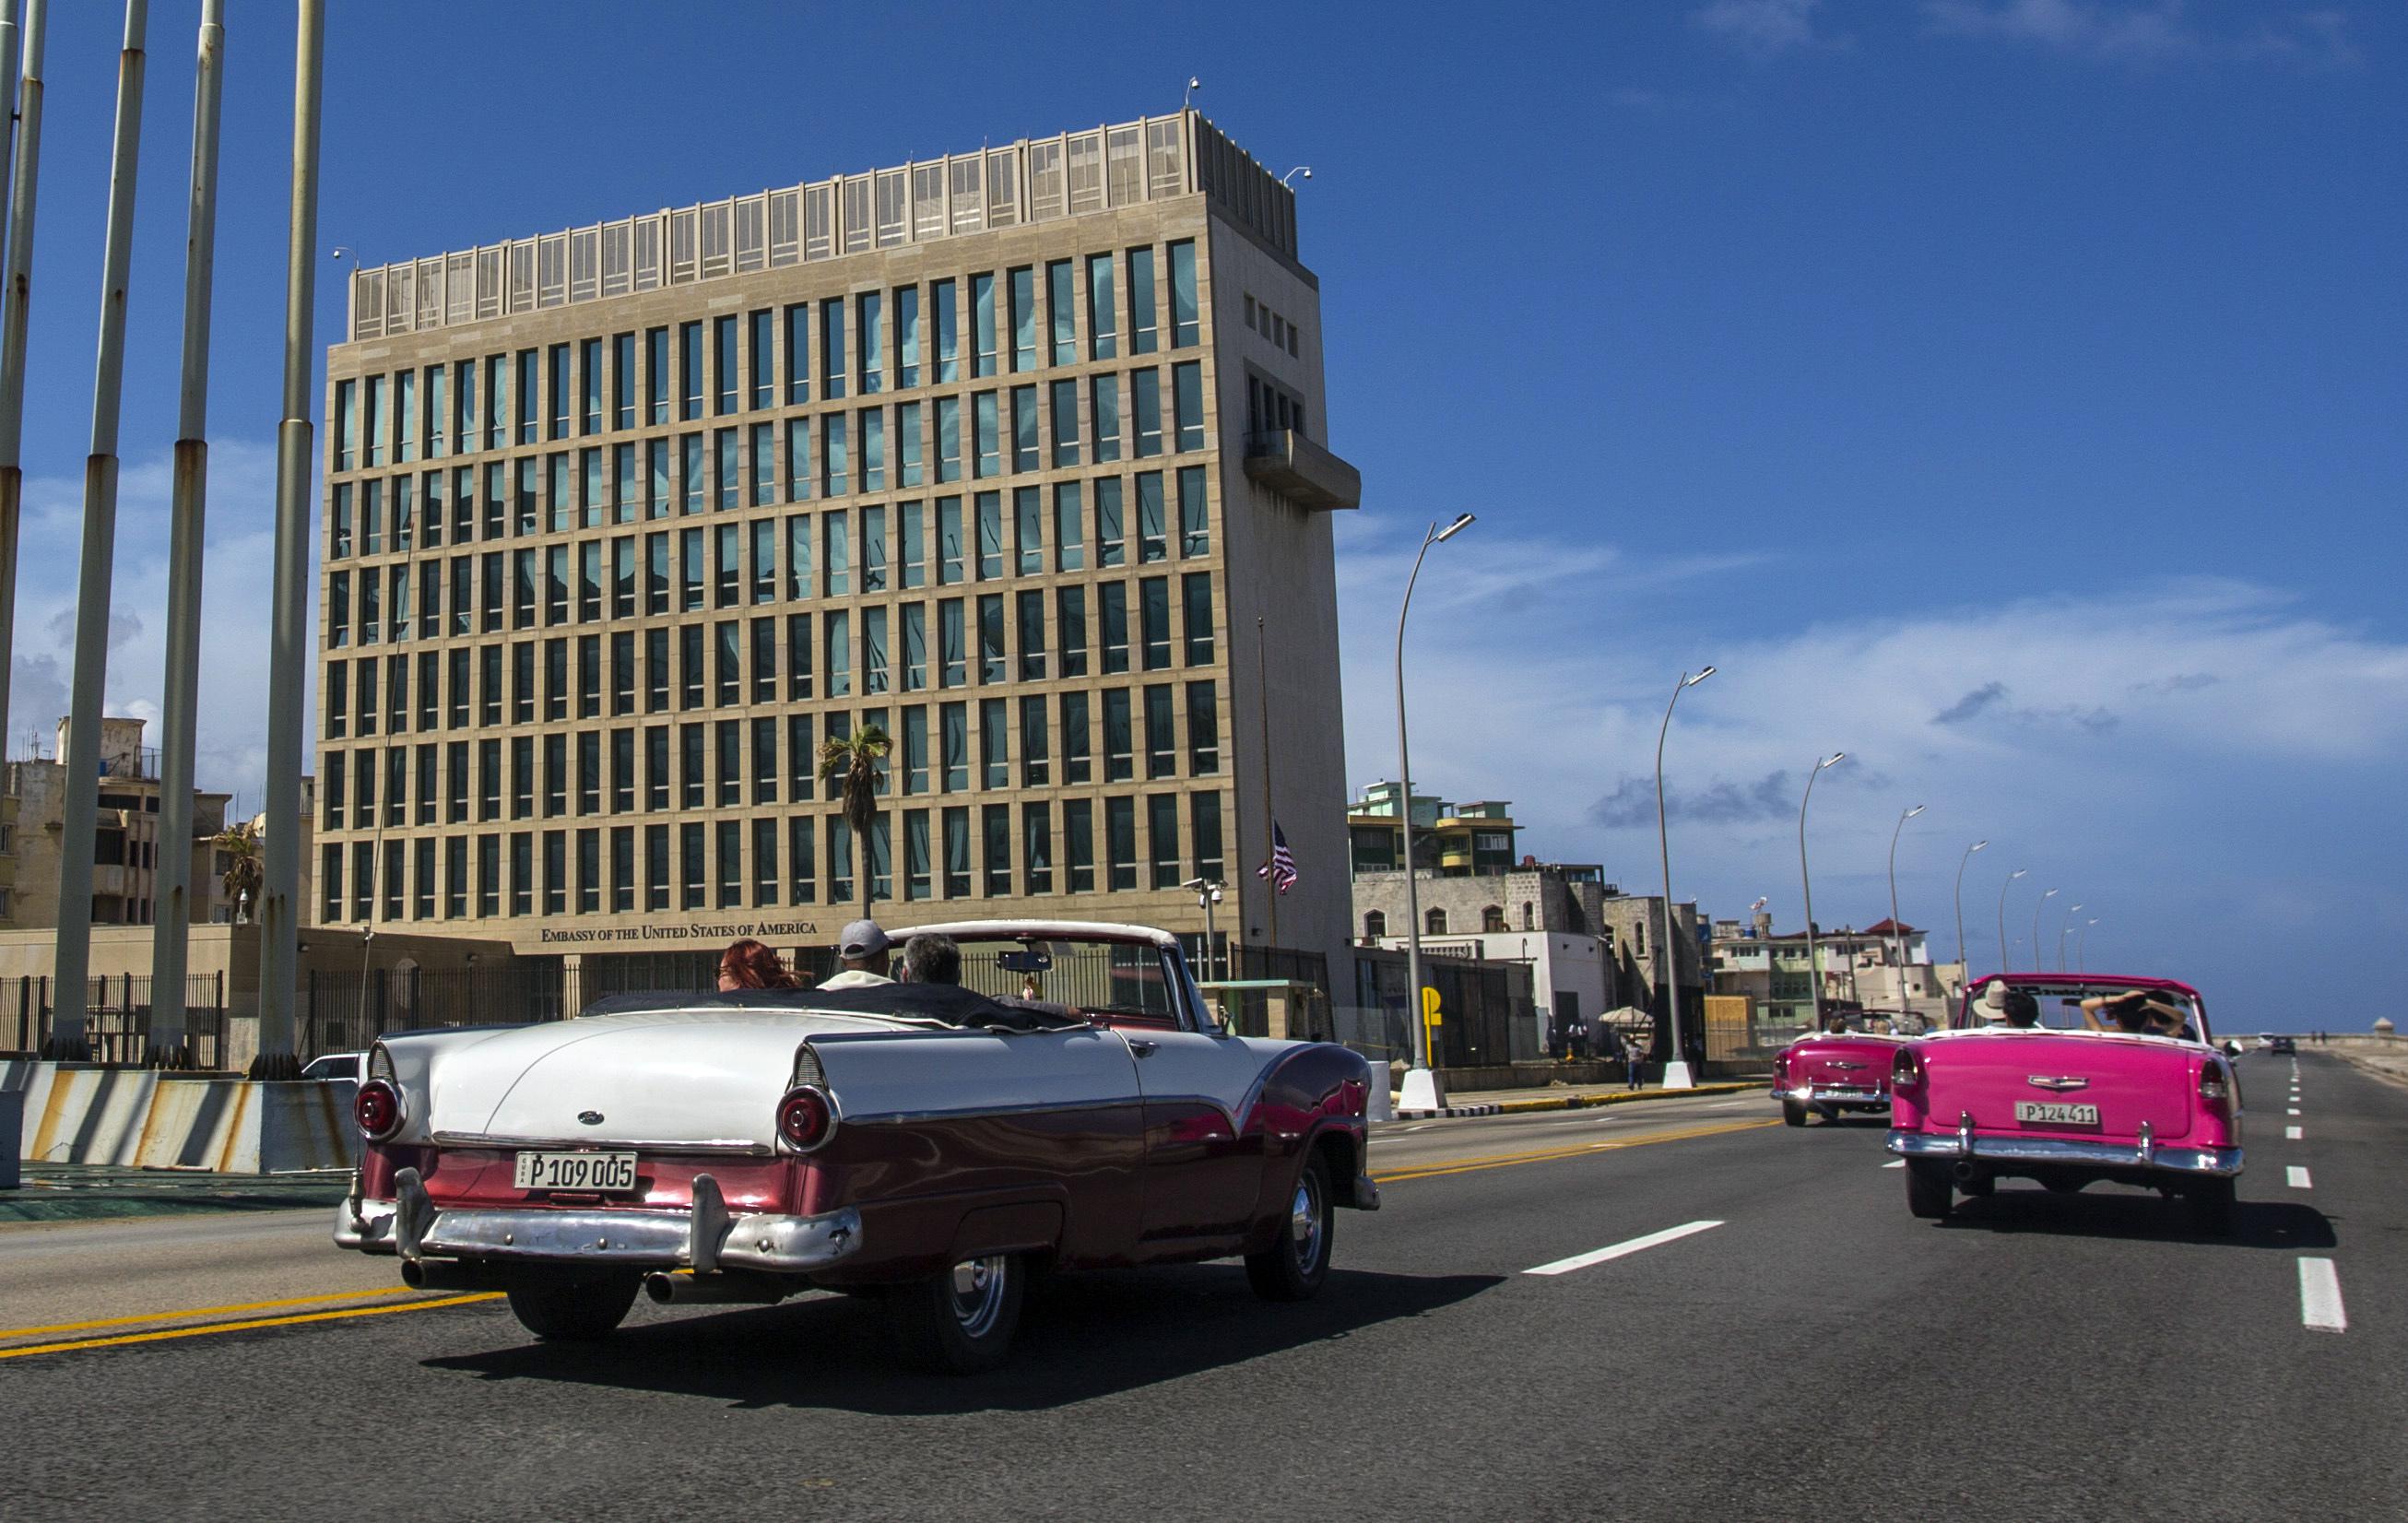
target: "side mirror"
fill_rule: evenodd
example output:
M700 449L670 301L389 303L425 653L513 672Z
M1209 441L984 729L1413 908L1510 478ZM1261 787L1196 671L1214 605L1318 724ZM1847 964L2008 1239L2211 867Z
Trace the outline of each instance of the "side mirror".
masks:
M2228 1040L2222 1045L2222 1050L2228 1057L2236 1059L2243 1056L2243 1047L2235 1041Z

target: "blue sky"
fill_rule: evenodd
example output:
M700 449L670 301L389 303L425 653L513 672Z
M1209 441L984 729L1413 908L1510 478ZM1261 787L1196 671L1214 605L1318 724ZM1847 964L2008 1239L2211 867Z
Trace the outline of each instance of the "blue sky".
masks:
M1340 524L1352 783L1392 775L1385 638L1415 528L1469 508L1481 524L1433 554L1412 637L1419 783L1447 796L1512 798L1531 849L1643 888L1656 878L1646 779L1663 698L1684 665L1723 668L1684 700L1670 743L1677 889L1728 915L1764 894L1785 927L1799 917L1795 797L1816 753L1851 752L1816 790L1813 841L1821 918L1863 925L1887 912L1884 855L1899 809L1925 802L1899 854L1904 912L1953 951L1949 882L1966 842L1992 839L1966 879L1973 960L1994 967L1999 881L2021 866L2008 931L2029 936L2030 884L2062 887L2041 939L2052 958L2059 904L2086 902L2092 962L2194 977L2243 1025L2363 1024L2372 1011L2310 1003L2341 980L2291 972L2300 950L2395 949L2408 932L2401 751L2408 742L2408 603L2394 589L2408 540L2408 324L2397 144L2408 138L2408 18L2397 5L2148 0L1705 0L1464 14L1459 8L1105 7L513 6L332 7L322 242L379 262L1173 107L1192 72L1202 108L1275 170L1308 162L1300 237L1324 287L1331 442L1365 471L1367 505ZM234 4L218 295L204 776L257 796L265 705L264 600L281 306L291 7ZM27 426L29 492L10 745L64 711L81 457L86 447L117 31L110 6L54 5ZM155 712L196 0L154 4L132 322L111 708ZM340 320L338 266L322 265L322 338Z

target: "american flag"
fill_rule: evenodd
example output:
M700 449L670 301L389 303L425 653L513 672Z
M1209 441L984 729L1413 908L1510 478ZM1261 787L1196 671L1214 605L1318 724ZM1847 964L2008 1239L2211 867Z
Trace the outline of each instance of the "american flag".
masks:
M1273 849L1269 860L1257 869L1257 877L1268 880L1278 893L1283 895L1291 889L1298 880L1296 859L1285 840L1283 832L1274 821Z

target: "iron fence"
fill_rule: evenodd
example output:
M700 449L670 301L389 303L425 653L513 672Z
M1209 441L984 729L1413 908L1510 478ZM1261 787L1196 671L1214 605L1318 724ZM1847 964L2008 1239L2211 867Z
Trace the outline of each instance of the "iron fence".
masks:
M54 981L47 976L22 975L12 981L0 981L0 1032L7 1032L6 1049L12 1054L131 1067L147 1067L169 1056L152 1047L153 980L148 975L122 974L92 978L84 1004L84 1030L80 1042L62 1042L58 1038ZM187 975L185 1050L190 1067L210 1070L222 1067L225 1053L226 995L223 972Z
M575 1012L565 1009L562 970L555 961L527 960L490 969L311 970L307 980L305 1012L298 1034L301 1058L305 1061L331 1053L362 1051L382 1032L446 1027L522 1025L559 1019Z

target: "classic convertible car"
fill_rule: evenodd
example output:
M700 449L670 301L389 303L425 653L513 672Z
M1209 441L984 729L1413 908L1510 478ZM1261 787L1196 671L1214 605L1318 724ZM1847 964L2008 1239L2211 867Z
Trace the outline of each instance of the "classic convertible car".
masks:
M1834 1121L1842 1111L1886 1112L1890 1106L1889 1087L1892 1061L1903 1036L1893 1031L1890 1017L1849 1012L1842 1029L1815 1031L1797 1039L1775 1056L1771 1095L1781 1102L1784 1120L1790 1127L1804 1127L1810 1110Z
M1242 1257L1254 1289L1271 1300L1311 1298L1329 1272L1334 1207L1378 1209L1366 1164L1367 1061L1344 1046L1229 1036L1209 1013L1171 934L1136 926L996 920L933 927L961 945L968 986L906 983L840 990L617 998L574 1019L523 1027L389 1034L373 1046L354 1110L368 1146L334 1232L338 1246L397 1257L412 1286L501 1288L525 1328L544 1339L598 1339L618 1326L639 1291L661 1302L770 1303L815 1286L880 1296L907 1360L959 1372L996 1365L1009 1347L1030 1272Z
M2219 1233L2230 1230L2235 1212L2235 1179L2243 1170L2243 1101L2233 1064L2238 1043L2213 1046L2202 998L2188 985L2166 979L2018 974L1984 977L1970 988L1953 1028L1899 1047L1892 1070L1893 1120L1887 1148L1905 1159L1909 1208L1917 1217L1947 1216L1956 1193L1987 1197L2000 1176L2031 1178L2052 1192L2071 1193L2099 1180L2140 1185L2185 1199L2200 1228Z

